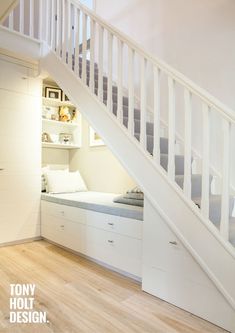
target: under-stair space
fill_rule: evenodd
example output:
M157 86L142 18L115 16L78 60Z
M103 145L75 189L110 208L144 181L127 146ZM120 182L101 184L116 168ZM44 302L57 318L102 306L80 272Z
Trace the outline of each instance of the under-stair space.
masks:
M5 21L0 32L5 46L9 36L17 41L19 37L40 46L40 51L37 55L40 60L40 67L43 74L47 73L61 88L74 106L78 109L82 116L102 138L107 146L143 191L145 196L143 231L142 272L142 284L143 290L185 309L235 333L235 227L234 204L235 191L233 139L235 134L235 122L234 111L229 108L193 82L155 56L145 51L142 47L77 1L53 1L39 1L37 20L32 10L27 21L22 7L16 8ZM25 24L13 25L15 19ZM36 29L29 28L35 23Z

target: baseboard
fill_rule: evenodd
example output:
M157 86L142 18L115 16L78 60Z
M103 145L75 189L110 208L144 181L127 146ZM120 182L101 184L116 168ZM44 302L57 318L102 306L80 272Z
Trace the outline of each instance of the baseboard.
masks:
M116 268L101 261L97 260L93 258L83 254L79 252L66 247L61 245L46 238L43 237L41 238L49 243L59 247L67 251L84 258L97 264L114 272L131 279L136 281L137 282L141 283L142 281L141 277L139 277Z
M42 240L42 237L41 236L37 236L37 237L30 238L19 240L14 241L10 242L2 243L0 244L0 248L2 247L11 246L18 245L31 242Z

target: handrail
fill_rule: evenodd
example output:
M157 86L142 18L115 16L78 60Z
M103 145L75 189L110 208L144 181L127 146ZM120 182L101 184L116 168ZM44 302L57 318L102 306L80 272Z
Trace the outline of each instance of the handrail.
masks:
M203 101L211 107L221 113L229 120L235 123L235 111L221 102L219 100L204 89L200 87L191 80L181 73L176 70L153 54L144 50L143 47L136 42L124 33L110 24L105 21L105 20L88 8L80 3L80 2L75 0L71 0L71 4L72 3L79 8L97 22L104 28L120 39L122 42L130 45L132 49L139 53L142 56L152 62L152 64L156 66L172 77L176 81L182 85L196 95Z

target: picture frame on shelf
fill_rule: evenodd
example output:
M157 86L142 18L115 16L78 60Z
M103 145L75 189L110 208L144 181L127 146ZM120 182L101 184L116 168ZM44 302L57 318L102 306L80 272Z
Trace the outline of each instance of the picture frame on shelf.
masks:
M46 98L50 98L56 100L61 101L62 97L62 90L60 88L52 87L45 87L45 96Z
M90 126L89 129L89 144L91 147L104 146L105 144L102 139L96 131Z

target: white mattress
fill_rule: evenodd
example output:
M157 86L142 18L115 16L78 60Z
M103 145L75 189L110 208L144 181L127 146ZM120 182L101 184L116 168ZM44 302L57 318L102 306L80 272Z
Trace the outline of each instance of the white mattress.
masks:
M143 220L143 208L141 207L134 206L112 202L114 198L120 195L120 194L97 192L88 191L86 192L82 192L59 194L42 194L41 199L46 201L53 202L59 204L67 205L81 208L95 211L112 215L126 217L139 220Z

